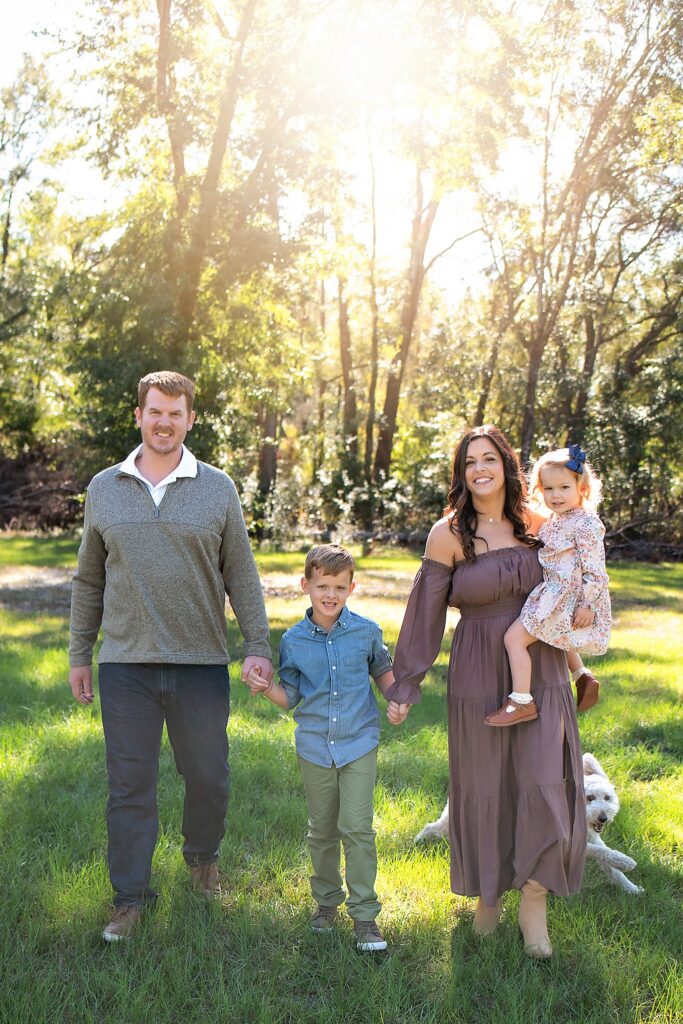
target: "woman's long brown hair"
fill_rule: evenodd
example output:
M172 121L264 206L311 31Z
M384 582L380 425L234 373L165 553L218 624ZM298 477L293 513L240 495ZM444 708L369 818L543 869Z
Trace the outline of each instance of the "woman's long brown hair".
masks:
M471 494L465 483L465 465L469 444L475 439L483 437L489 439L501 456L505 478L505 488L504 515L512 525L514 537L521 543L530 547L538 546L539 540L527 533L525 514L527 510L527 487L517 456L503 432L490 424L468 430L458 443L454 454L451 485L448 495L448 504L443 514L450 516L450 530L460 538L466 561L471 562L475 559L474 541L477 534L478 516L473 504Z

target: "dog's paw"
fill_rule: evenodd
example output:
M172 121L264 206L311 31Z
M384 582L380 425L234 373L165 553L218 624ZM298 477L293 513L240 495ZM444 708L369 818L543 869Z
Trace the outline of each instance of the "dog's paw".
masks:
M419 843L428 840L444 838L445 833L438 822L432 822L425 826L417 835L414 840L415 843Z
M622 871L631 871L637 866L637 862L629 856L618 851L611 851L609 858L610 865Z

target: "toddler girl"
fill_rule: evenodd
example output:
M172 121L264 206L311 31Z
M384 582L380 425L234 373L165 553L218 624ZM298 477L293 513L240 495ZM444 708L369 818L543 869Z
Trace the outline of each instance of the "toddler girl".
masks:
M577 444L542 455L533 467L530 480L531 495L539 491L551 514L538 533L545 546L539 550L539 560L544 571L544 579L530 594L519 616L506 632L505 641L512 677L512 691L502 707L486 717L486 725L504 727L538 718L538 711L531 693L531 661L527 649L536 639L567 651L569 668L576 683L578 711L583 711L597 703L599 683L585 668L578 653L600 655L606 652L610 636L611 612L603 544L604 528L595 511L601 497L601 484L586 460L586 454Z

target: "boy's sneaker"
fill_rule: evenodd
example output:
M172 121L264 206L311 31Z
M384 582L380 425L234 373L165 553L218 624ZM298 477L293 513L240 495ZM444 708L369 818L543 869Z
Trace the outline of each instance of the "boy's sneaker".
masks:
M328 906L318 905L311 918L310 923L311 930L315 933L322 933L331 931L338 912L336 907Z
M140 919L142 911L138 906L126 905L117 908L111 920L103 930L102 937L105 941L110 943L130 938Z
M354 921L354 927L357 949L367 952L381 951L387 949L387 942L384 938L375 921Z

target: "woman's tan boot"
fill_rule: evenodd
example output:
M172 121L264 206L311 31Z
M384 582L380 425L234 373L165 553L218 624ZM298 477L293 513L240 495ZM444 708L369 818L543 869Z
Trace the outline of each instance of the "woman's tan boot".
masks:
M547 889L531 878L522 888L518 917L519 926L524 940L524 948L527 955L536 958L547 958L551 956L553 951L548 934L546 916L546 903Z
M499 923L502 906L502 899L498 899L494 906L489 906L483 903L482 898L478 897L474 915L473 930L479 936L487 936L493 934L497 928Z

